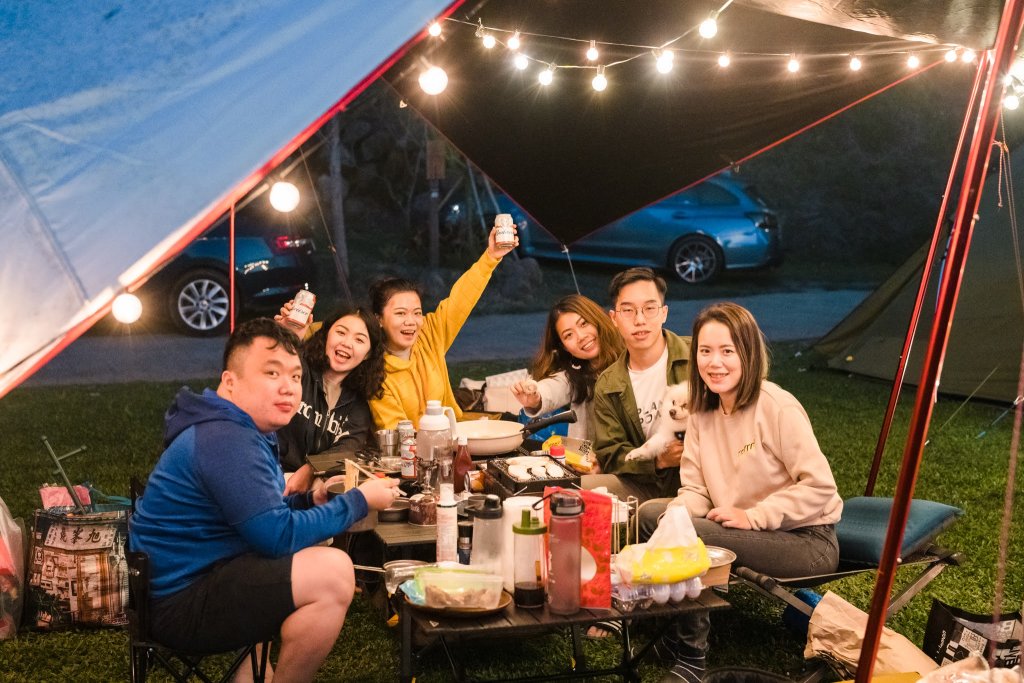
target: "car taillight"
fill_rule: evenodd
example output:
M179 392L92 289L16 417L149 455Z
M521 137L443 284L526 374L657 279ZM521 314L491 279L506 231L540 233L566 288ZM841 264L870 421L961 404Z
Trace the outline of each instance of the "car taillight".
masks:
M755 226L765 231L769 231L778 229L778 222L776 217L773 213L761 212L746 213L746 216L754 222Z
M279 235L273 238L273 244L275 252L280 253L290 250L307 248L311 245L311 240L307 238L298 238L287 235Z

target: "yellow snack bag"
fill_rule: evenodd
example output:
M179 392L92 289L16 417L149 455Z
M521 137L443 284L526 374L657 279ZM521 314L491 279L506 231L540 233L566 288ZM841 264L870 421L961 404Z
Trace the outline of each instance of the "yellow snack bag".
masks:
M644 543L628 546L619 554L617 567L624 579L628 576L628 582L635 584L649 584L676 583L704 574L710 566L711 562L703 542L698 538L696 544L689 546L681 546L665 548L653 548Z
M542 450L549 451L551 446L556 445L563 445L562 436L557 434L553 434L544 441L542 445Z

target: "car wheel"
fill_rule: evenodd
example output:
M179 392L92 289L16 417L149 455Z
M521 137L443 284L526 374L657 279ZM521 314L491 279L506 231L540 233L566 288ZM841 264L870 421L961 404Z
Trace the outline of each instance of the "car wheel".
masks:
M724 259L718 245L706 238L698 236L689 236L677 243L670 253L669 266L673 273L681 280L689 284L697 284L709 282L719 274L724 264Z
M222 333L227 330L229 313L228 281L225 275L213 270L197 270L185 274L176 281L169 294L169 310L172 320L179 329L188 334L206 336Z

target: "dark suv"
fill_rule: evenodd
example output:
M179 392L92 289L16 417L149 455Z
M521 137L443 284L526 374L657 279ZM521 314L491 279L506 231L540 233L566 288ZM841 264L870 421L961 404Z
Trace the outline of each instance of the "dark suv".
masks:
M314 242L306 230L287 226L284 219L267 219L253 212L236 215L235 233L236 273L235 282L239 312L275 311L305 285L316 287L315 277ZM224 217L151 278L139 293L151 306L164 305L172 322L184 333L206 336L226 332L229 313L228 282L228 220Z

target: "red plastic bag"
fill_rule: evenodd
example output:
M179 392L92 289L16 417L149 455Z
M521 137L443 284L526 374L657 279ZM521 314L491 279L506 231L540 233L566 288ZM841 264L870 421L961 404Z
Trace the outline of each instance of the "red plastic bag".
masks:
M584 500L581 540L581 589L580 604L581 608L600 609L609 609L611 605L611 571L610 560L611 556L612 498L606 494L588 490L573 490ZM545 498L561 488L557 487L546 487L544 493ZM545 500L545 523L550 523L550 510Z
M4 501L0 498L0 640L14 638L21 615L24 590L24 544L25 532L22 520L13 518Z

